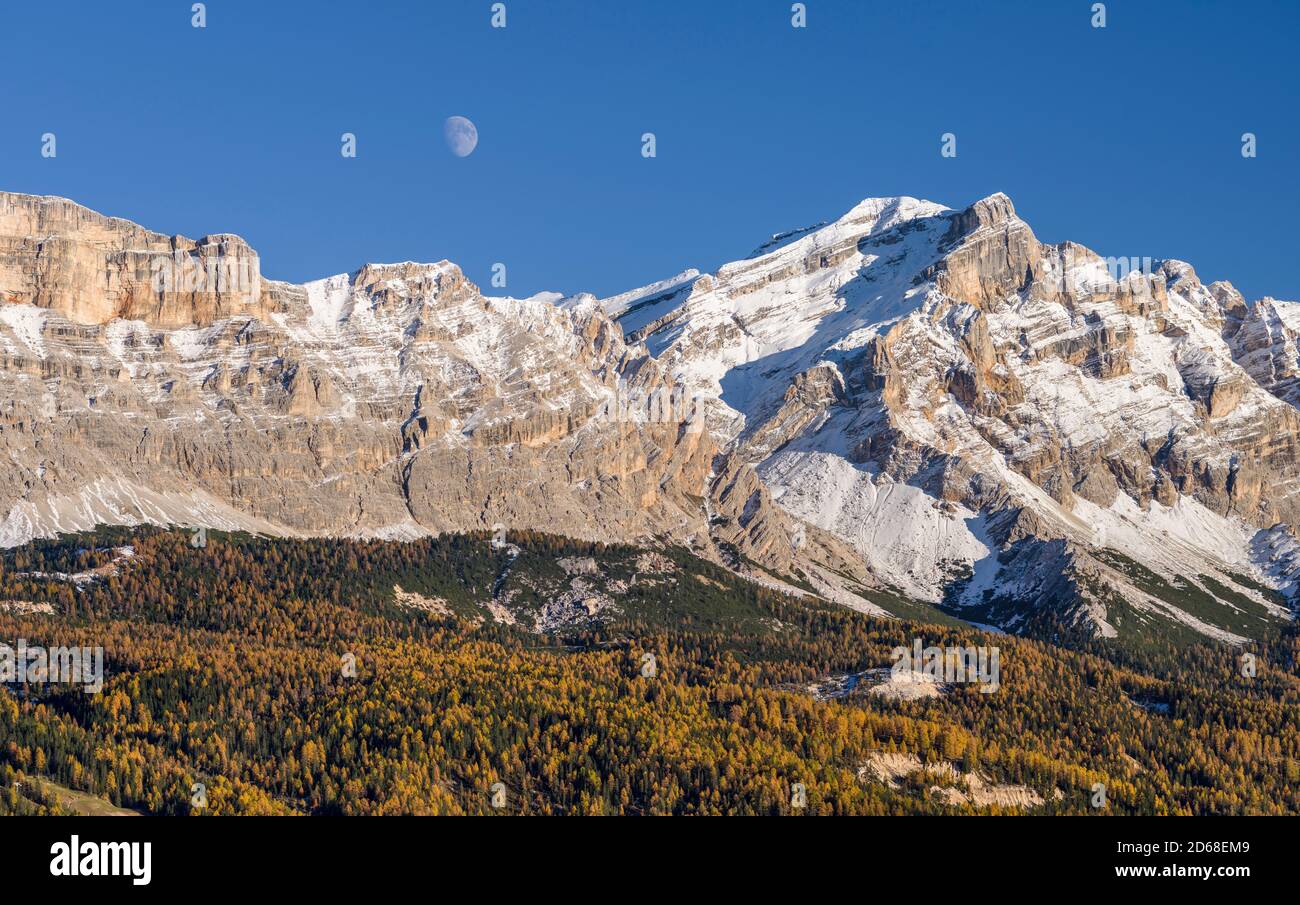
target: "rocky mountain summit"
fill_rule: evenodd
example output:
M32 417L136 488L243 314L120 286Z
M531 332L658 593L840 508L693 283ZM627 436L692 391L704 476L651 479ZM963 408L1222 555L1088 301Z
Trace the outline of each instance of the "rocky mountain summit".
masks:
M449 530L525 527L590 539L680 543L763 582L877 612L904 598L1011 631L1075 628L1098 635L1169 631L1238 642L1288 613L1298 562L1294 528L1300 518L1300 304L1266 299L1250 305L1225 281L1205 285L1185 262L1104 258L1074 243L1042 244L1003 194L958 211L910 198L868 199L835 221L774 236L747 258L706 274L693 270L611 297L486 297L453 263L375 265L300 286L263 278L259 257L237 236L166 237L60 199L0 193L0 457L0 545L104 523L178 523L286 534L404 537Z

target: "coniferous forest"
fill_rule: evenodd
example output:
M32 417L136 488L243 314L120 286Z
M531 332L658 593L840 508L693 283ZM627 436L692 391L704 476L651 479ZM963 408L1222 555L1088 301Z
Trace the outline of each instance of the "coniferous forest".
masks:
M188 531L108 529L4 550L0 571L0 643L102 646L105 678L102 692L53 683L0 685L0 814L70 813L83 801L149 814L924 814L928 813L1285 814L1300 812L1300 642L1290 624L1251 646L1256 674L1243 676L1238 647L1147 640L1140 646L1115 646L1045 625L1037 639L986 634L968 626L871 617L818 600L777 594L677 548L648 553L523 532L496 544L487 535L455 535L410 542L269 539L211 533L200 547ZM937 645L997 645L1002 677L996 694L958 683L929 698L882 695L844 678L878 675L917 637ZM574 569L584 574L591 600L613 600L589 618L552 619L546 603Z

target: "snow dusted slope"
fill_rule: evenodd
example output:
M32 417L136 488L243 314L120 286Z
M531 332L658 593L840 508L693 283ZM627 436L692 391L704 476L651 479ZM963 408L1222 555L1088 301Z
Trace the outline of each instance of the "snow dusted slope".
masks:
M708 399L710 424L731 443L732 454L756 466L779 507L849 542L877 576L901 590L1016 629L1044 608L1091 631L1146 630L1161 619L1198 633L1234 641L1287 611L1261 588L1288 586L1276 553L1287 545L1260 541L1273 526L1294 526L1300 513L1299 418L1292 404L1297 362L1294 307L1268 300L1250 311L1228 283L1204 286L1186 263L1168 261L1134 269L1072 244L1041 245L1004 195L995 195L959 212L910 198L870 199L833 223L787 235L747 259L694 279L687 296L635 332L677 379ZM1207 603L1195 612L1175 602L1188 594Z
M689 292L699 274L696 269L689 269L671 278L634 290L600 300L599 304L608 315L618 319L625 332L629 334L658 318L664 312L673 310Z
M729 433L739 432L745 421L775 406L794 374L825 358L831 344L842 343L845 351L865 341L871 328L896 318L917 306L913 288L907 283L915 270L934 261L942 232L936 217L947 209L911 198L869 199L835 222L780 243L776 250L722 267L716 274L695 279L688 294L675 308L629 332L630 337L645 340L652 353L690 389L723 402L714 409L717 424Z

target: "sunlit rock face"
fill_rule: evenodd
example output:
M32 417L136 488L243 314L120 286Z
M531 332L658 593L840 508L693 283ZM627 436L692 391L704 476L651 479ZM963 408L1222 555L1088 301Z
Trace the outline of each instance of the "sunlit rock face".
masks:
M661 369L595 306L561 309L546 299L487 298L451 263L366 265L358 271L303 285L265 280L256 254L238 237L169 238L58 199L5 194L0 203L0 458L0 543L107 522L203 524L284 533L407 537L431 531L522 526L605 540L660 534L685 537L705 524L700 501L714 450L711 437L668 408L651 414L644 401L672 391Z
M167 238L122 220L105 217L67 200L0 193L0 300L34 305L75 323L103 325L115 319L143 320L160 327L207 325L227 316L267 314L274 300L262 285L257 255L238 236L214 235L195 241L178 236Z

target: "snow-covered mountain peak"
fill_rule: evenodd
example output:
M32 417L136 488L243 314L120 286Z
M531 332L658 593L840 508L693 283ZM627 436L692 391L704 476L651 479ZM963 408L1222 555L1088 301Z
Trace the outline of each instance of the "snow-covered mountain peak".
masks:
M1161 576L1238 570L1264 581L1269 570L1253 560L1252 532L1300 517L1300 418L1291 402L1300 392L1300 306L1264 302L1251 311L1229 282L1204 285L1187 262L1106 258L1076 243L1041 244L1005 194L995 193L958 211L914 199L869 199L833 222L780 235L754 255L656 295L652 316L624 325L691 391L706 399L710 426L764 477L778 506L854 545L879 576L914 595L939 599L967 567L980 579L961 599L976 600L983 591L1010 599L1026 573L1006 570L997 557L1029 540L1069 545L1068 569L1088 571L1093 548L1121 550ZM1029 557L1066 570L1060 548ZM1172 539L1161 545L1138 543L1158 531Z
M823 362L841 361L858 353L880 326L919 308L925 302L925 279L918 276L938 262L955 213L941 205L909 197L868 198L837 219L826 224L777 236L755 256L723 265L711 276L688 272L656 285L653 291L637 290L622 297L632 300L618 320L632 339L642 339L689 391L718 402L710 410L711 425L728 437L740 432L747 421L778 406L793 376Z
M931 201L910 196L866 197L834 222L847 224L860 223L873 223L873 231L878 231L903 221L936 215L951 210L945 206Z
M949 209L939 204L906 196L866 198L835 220L774 235L746 259L723 265L717 272L719 277L753 268L765 261L782 260L803 256L816 249L836 248L849 241L861 240L884 233L906 223L951 213Z

